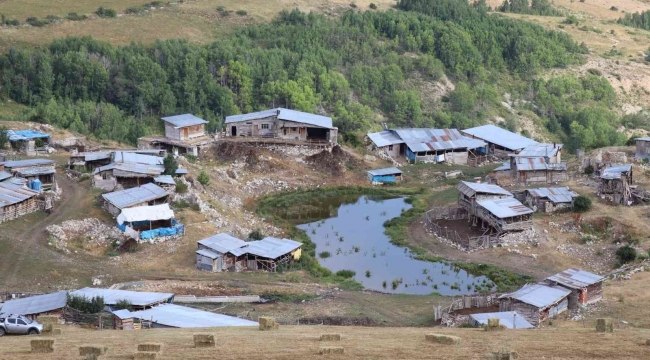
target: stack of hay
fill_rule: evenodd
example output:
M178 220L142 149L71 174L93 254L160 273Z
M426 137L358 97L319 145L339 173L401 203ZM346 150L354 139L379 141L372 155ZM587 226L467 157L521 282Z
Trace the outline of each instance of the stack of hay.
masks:
M79 355L83 357L84 359L89 360L95 360L99 359L103 355L105 355L108 349L107 347L98 345L84 345L79 347Z
M195 347L215 347L215 343L214 336L211 334L194 334L193 338Z
M518 353L513 351L511 351L508 349L502 348L501 350L488 354L487 357L488 360L513 360L518 359Z
M596 328L597 332L613 332L613 324L612 319L608 318L599 318L598 320L597 318Z
M43 315L38 317L37 321L43 324L43 329L42 334L48 336L57 335L61 335L61 329L53 327L58 324L59 317L55 315Z
M273 317L260 317L258 318L259 326L259 330L266 331L272 330L279 329L279 325Z
M50 353L54 352L54 340L52 339L35 339L30 341L31 349L31 353Z
M484 330L489 331L496 331L505 330L507 326L501 325L500 324L500 320L497 318L488 318L488 324L483 326Z
M426 336L425 334L425 339L430 342L431 342L448 345L459 345L461 342L461 338L456 336L447 335L439 334L427 334Z
M158 353L160 353L162 349L162 345L157 343L145 343L138 345L138 352L134 355L134 360L156 360ZM214 340L212 337L212 342L214 345ZM196 346L196 339L195 344ZM211 336L213 335L208 335Z

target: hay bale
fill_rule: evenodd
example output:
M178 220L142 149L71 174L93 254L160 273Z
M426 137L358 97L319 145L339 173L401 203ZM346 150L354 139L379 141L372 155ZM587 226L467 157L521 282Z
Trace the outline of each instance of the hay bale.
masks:
M154 360L157 358L157 354L159 353L153 352L136 352L134 356L134 360Z
M613 323L611 318L599 318L598 320L597 318L596 328L597 332L613 332Z
M58 324L59 317L56 315L40 315L42 316L38 316L37 321L42 324L44 325L49 324Z
M341 334L322 334L320 337L320 341L340 341L341 339Z
M53 327L54 328L52 323L45 323L47 324L43 324L43 328L41 332L44 334L49 334L53 331Z
M30 341L31 349L31 353L52 353L54 350L54 342L56 342L52 339L34 339Z
M259 330L265 331L277 329L279 328L279 324L276 323L275 318L271 317L259 317L258 320L259 326Z
M194 334L193 339L194 337L194 343L195 347L215 347L215 343L214 336L211 334Z
M100 356L106 354L108 348L104 346L98 345L83 345L79 347L79 356L95 357Z
M59 328L54 328L52 331L52 335L60 335L62 334L62 330Z
M488 318L488 327L498 327L500 323L500 320L497 318Z
M487 360L514 360L518 359L518 353L510 350L508 349L502 348L501 350L488 354L486 357Z
M441 344L450 345L459 345L461 342L461 338L456 336L447 335L439 334L427 334L426 336L425 334L425 339L430 342L433 342Z
M323 355L330 354L344 354L344 348L342 347L320 347L319 350L319 354Z
M138 344L138 351L147 352L160 352L162 347L162 344L156 343L146 343L142 344Z

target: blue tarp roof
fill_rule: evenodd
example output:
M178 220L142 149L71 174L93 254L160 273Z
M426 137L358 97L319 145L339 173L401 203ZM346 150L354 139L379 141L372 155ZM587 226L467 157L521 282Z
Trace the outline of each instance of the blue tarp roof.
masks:
M21 141L40 138L49 138L51 134L47 134L39 131L31 130L8 130L7 133L10 141Z

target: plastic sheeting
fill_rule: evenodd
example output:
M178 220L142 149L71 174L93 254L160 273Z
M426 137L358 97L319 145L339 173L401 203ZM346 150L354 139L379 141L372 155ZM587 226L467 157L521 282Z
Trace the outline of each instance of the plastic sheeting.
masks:
M167 236L180 235L184 233L184 226L179 224L169 228L161 228L144 231L140 231L140 239L147 240L152 239L158 237L163 237Z

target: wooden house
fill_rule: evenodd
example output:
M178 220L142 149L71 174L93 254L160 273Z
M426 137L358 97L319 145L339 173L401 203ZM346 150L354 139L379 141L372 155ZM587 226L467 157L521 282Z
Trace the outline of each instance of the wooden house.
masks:
M368 180L372 183L394 183L402 180L402 171L394 167L389 168L377 169L367 171L367 176Z
M102 196L104 200L104 208L115 217L117 217L123 209L141 206L150 206L163 204L167 202L170 194L167 191L155 184L149 183L142 186L104 194Z
M545 282L554 286L559 286L567 289L571 292L568 298L568 306L571 311L581 306L591 304L602 300L603 296L603 285L604 277L576 268L571 268L547 278Z
M568 310L568 298L571 292L563 287L552 287L541 284L534 284L525 286L513 293L500 296L499 312L514 311L519 314L533 326L539 327L541 323Z
M633 172L633 168L631 164L613 166L606 168L601 172L600 179L600 183L598 189L598 196L608 201L621 205L629 206L633 204L632 194Z
M368 133L367 137L369 144L372 149L392 158L396 159L401 156L405 156L405 151L406 147L405 142L393 131L388 130L374 133Z
M107 165L111 163L111 156L112 156L110 151L99 151L95 152L80 152L71 154L68 164L71 170L75 170L81 172L85 172L92 171L97 168L103 166Z
M118 184L125 188L129 188L136 187L153 182L158 177L164 173L163 157L140 154L135 152L115 151L111 163L107 165L96 168L93 172L93 185L107 190L113 190ZM187 169L180 168L176 170L176 176L181 176L187 173Z
M161 118L165 125L165 136L153 136L143 137L138 139L138 149L163 149L175 155L182 155L186 154L194 156L198 156L200 152L214 142L214 138L206 133L205 125L209 122L191 114L184 114Z
M35 295L22 298L9 300L3 303L0 303L0 313L9 314L23 315L28 318L33 320L42 315L61 315L67 303L67 291L60 291L54 293Z
M55 183L55 163L53 160L45 159L28 159L26 160L22 160L8 161L4 163L5 170L14 176L23 178L28 181L39 180L40 182L40 188L45 191L54 189Z
M309 144L333 146L337 144L338 129L332 125L332 118L283 108L276 108L253 113L227 116L225 121L226 125L226 136L232 138L275 139L277 143Z
M514 196L510 192L498 186L484 183L477 183L462 181L456 186L459 193L458 206L467 210L468 214L475 215L476 203L479 200L494 199L504 199Z
M481 126L462 130L462 133L471 138L479 139L487 143L487 153L498 158L507 159L510 154L514 154L519 152L528 146L536 144L538 143L533 140L507 130L491 124Z
M578 195L577 193L572 191L567 187L552 187L550 188L538 188L528 189L523 192L523 203L536 212L544 212L548 213L566 209L572 209L574 200Z
M272 272L276 271L278 266L287 266L300 259L302 252L302 243L287 239L280 239L271 237L267 237L261 240L248 242L245 251L247 255L247 268L251 270L260 270Z
M497 235L513 231L522 231L532 229L532 217L533 211L514 198L511 197L502 199L491 199L477 200L474 215L475 217L474 222L480 219L483 226L489 226L495 230Z
M113 324L114 324L113 329L116 330L140 330L141 328L139 319L135 319L130 311L126 309L122 309L120 310L112 311L114 319Z
M650 160L650 137L643 137L635 139L636 150L635 153L635 157L639 159L646 160Z
M199 269L213 272L232 271L240 271L246 267L246 259L245 254L238 250L246 246L246 242L225 233L221 233L201 240L197 244L198 248L196 252L196 265Z
M39 205L37 200L38 192L21 185L14 184L8 181L0 182L0 223L6 222L39 210Z

